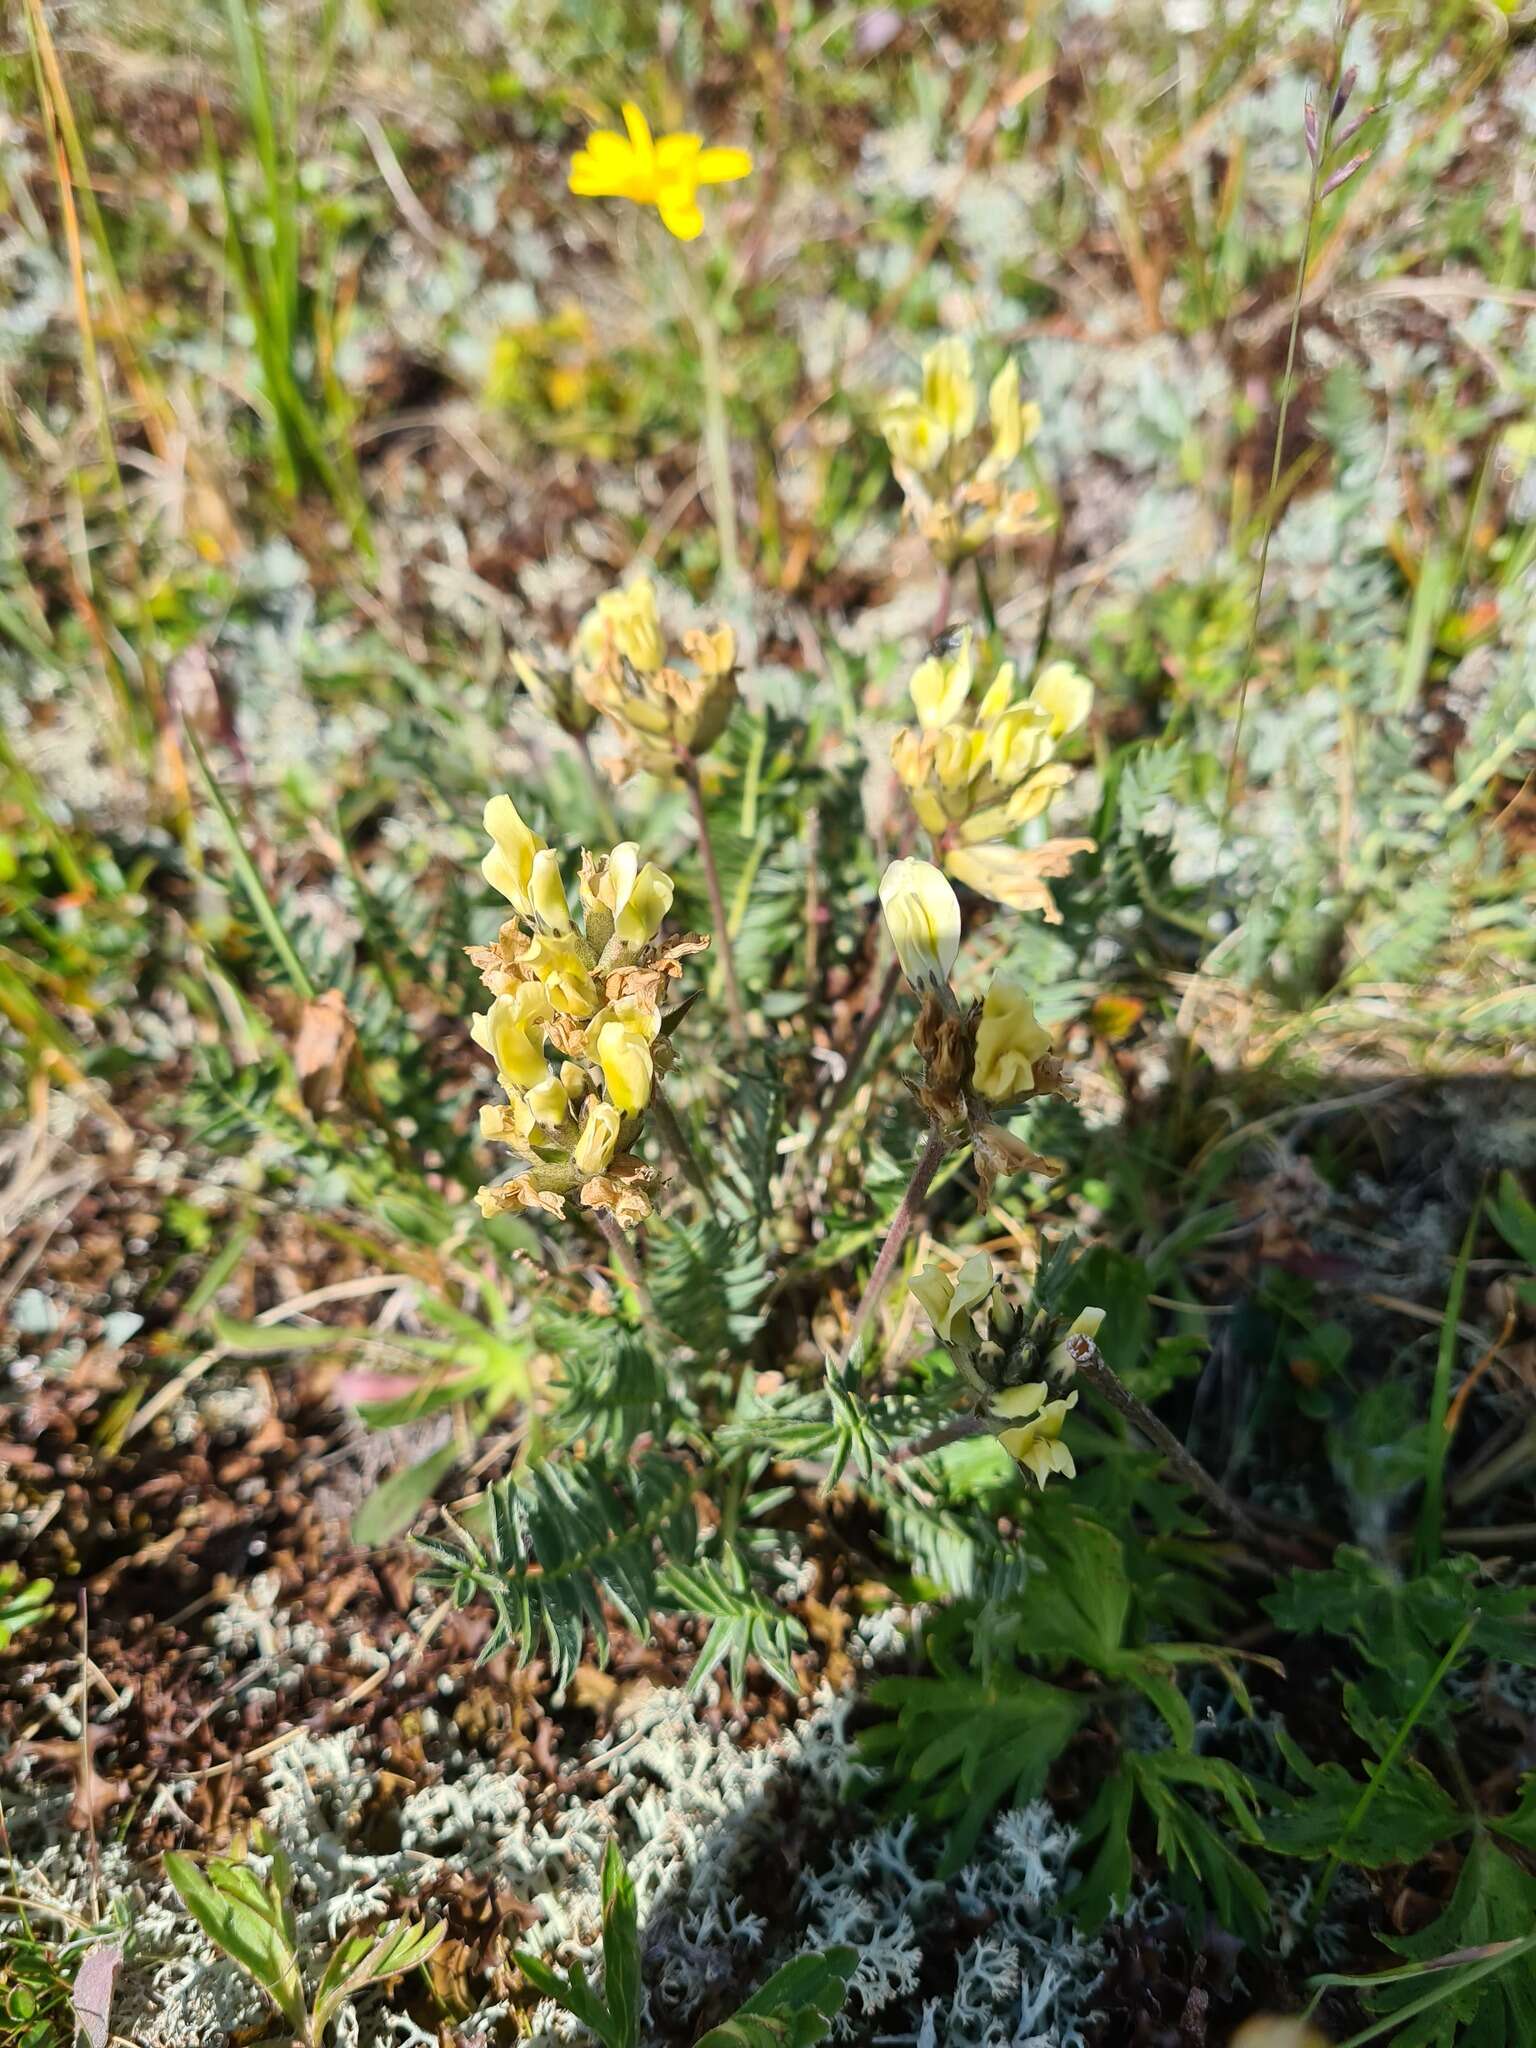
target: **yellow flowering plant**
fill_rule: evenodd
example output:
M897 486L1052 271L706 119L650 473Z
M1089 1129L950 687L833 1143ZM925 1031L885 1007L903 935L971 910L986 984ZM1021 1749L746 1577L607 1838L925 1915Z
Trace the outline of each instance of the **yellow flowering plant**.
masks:
M661 930L674 898L673 880L626 841L602 857L581 852L575 915L556 853L527 826L509 795L497 795L485 807L484 826L492 844L481 865L484 878L512 907L494 943L467 949L493 1000L471 1023L471 1037L492 1060L505 1098L480 1110L481 1136L511 1148L519 1167L508 1179L480 1188L477 1200L484 1217L526 1209L564 1217L568 1199L630 1227L649 1215L655 1174L635 1153L657 1078L672 1063L666 998L686 956L709 945L702 934L665 939Z
M1009 1298L988 1255L977 1251L953 1273L941 1261L931 1260L909 1284L960 1375L981 1405L988 1425L1008 1454L1043 1487L1050 1476L1075 1477L1075 1462L1061 1435L1065 1419L1078 1400L1076 1392L1053 1396L1049 1379L1036 1377L1042 1367L1052 1379L1065 1379L1097 1355L1096 1339L1103 1322L1103 1310L1084 1308L1070 1322L1053 1307L1070 1267L1063 1253L1048 1261L1038 1280L1028 1312L1022 1312Z
M753 169L752 157L743 148L707 146L692 130L655 137L641 108L627 100L622 107L624 133L598 129L572 158L568 180L570 192L582 198L619 198L655 211L669 243L691 243L701 236L705 222L698 195L706 188L745 179ZM667 261L662 267L672 277L678 306L695 332L704 401L704 452L708 464L722 580L734 592L741 582L735 487L732 471L719 300L699 283L689 263Z
M1025 693L1011 661L1004 661L979 688L970 629L964 628L945 646L930 652L910 677L909 692L918 722L897 732L891 747L892 764L946 872L979 893L1018 911L1038 911L1050 922L1060 922L1049 880L1065 875L1075 854L1093 850L1088 838L1051 839L1027 848L1008 843L1011 834L1043 817L1057 793L1071 781L1072 769L1056 758L1057 747L1086 724L1092 705L1092 684L1077 668L1061 660L1045 666Z
M668 233L680 241L691 241L701 235L705 221L697 199L702 188L743 180L753 169L748 152L735 147L706 147L698 134L686 131L654 137L644 113L634 103L625 101L620 109L625 131L595 130L572 159L568 180L570 192L580 197L614 197L655 209Z
M573 678L583 701L607 719L620 744L614 779L645 771L669 782L686 778L689 763L708 751L724 730L737 699L735 636L728 625L684 633L682 647L687 667L669 661L654 583L642 574L625 586L605 594L580 622L573 647Z
M984 428L980 422L980 393L968 344L950 336L929 349L922 358L919 389L890 393L880 409L879 422L908 511L935 558L946 571L981 552L994 538L1021 538L1047 529L1053 517L1038 487L1021 484L1013 473L1040 426L1039 406L1022 400L1017 360L1009 356L989 384Z
M985 1205L996 1176L1026 1167L1048 1172L1050 1165L1000 1122L1039 1095L1071 1093L1063 1064L1053 1053L1051 1034L1037 1021L1028 992L1002 977L994 978L980 1000L962 1008L949 981L959 951L961 920L958 899L944 874L930 862L904 858L889 865L879 888L883 913L903 975L921 1001L913 1041L924 1062L923 1080L911 1089L929 1121L935 1141L946 1149L971 1141Z

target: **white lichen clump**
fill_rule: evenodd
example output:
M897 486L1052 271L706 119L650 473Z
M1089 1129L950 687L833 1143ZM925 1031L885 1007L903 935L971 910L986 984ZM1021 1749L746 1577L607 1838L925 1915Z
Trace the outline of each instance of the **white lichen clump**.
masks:
M686 2031L800 1950L852 1941L861 1959L840 2038L938 2048L1080 2048L1103 1955L1059 1920L1059 1892L1072 1837L1043 1803L1000 1816L959 1878L941 1883L933 1875L939 1849L911 1821L854 1832L860 1812L849 1796L865 1777L846 1728L852 1697L825 1694L772 1744L744 1748L729 1725L678 1691L641 1692L581 1761L613 1780L600 1798L579 1790L551 1806L546 1781L468 1752L447 1717L423 1715L426 1751L443 1776L397 1806L398 1847L380 1854L364 1848L366 1812L380 1787L350 1738L301 1736L270 1759L259 1816L292 1858L301 1953L316 1956L342 1932L431 1894L445 1875L509 1882L542 1916L518 1941L560 1963L600 1968L599 1873L607 1840L617 1836L638 1893L650 2029ZM93 1894L116 1900L133 1935L114 2004L114 2030L146 2048L219 2041L264 2017L247 1978L214 1954L159 1875L105 1842L94 1876L79 1838L61 1829L53 1791L9 1807L24 1888L69 1910L90 1912ZM374 1997L340 2037L360 2048L409 2048L431 2036ZM571 2020L547 2004L532 2014L531 2042L550 2048L582 2038ZM460 2029L462 2048L497 2040L510 2011L496 2002ZM786 1828L792 1827L805 1863L789 1917L783 1912ZM953 1988L934 1997L935 1957Z

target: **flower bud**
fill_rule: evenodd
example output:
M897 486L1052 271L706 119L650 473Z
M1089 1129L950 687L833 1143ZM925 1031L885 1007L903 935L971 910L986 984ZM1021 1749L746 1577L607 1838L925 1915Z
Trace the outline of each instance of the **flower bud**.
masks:
M942 873L928 862L906 858L889 864L878 891L886 923L904 975L915 991L945 989L958 952L961 920L958 899Z
M614 1105L626 1114L642 1111L650 1100L654 1071L651 1049L644 1032L633 1022L615 1017L599 1027L592 1042L594 1051L602 1070L608 1094Z
M507 899L522 916L531 915L529 888L534 860L546 845L523 821L509 795L501 794L489 799L483 814L484 829L496 843L482 861L481 870L487 882Z
M599 1174L607 1167L614 1153L622 1120L620 1112L612 1103L601 1102L594 1097L587 1104L580 1131L572 1156L574 1165L583 1175Z
M948 337L926 352L922 359L922 405L953 442L963 439L974 427L977 415L978 395L972 369L970 352L965 342L957 337Z
M531 909L541 924L553 933L562 934L569 932L572 923L556 854L547 847L540 850L533 859L528 888Z

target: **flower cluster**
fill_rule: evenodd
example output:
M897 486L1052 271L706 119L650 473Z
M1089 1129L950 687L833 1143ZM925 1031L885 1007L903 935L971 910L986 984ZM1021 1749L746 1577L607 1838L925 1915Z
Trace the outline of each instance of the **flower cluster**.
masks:
M670 1063L664 996L684 957L709 945L707 937L659 938L674 895L672 880L626 841L598 860L584 850L579 873L580 924L573 920L557 856L524 822L509 795L495 796L486 805L483 824L493 843L481 866L486 880L513 906L493 945L467 949L494 1000L473 1022L472 1037L494 1060L506 1101L481 1108L481 1136L508 1145L524 1164L512 1179L478 1191L483 1216L533 1208L562 1217L568 1195L631 1226L649 1215L652 1172L633 1153L658 1073Z
M654 137L642 111L629 101L620 108L626 132L596 131L589 135L585 148L575 153L569 170L569 190L582 197L616 197L656 209L663 225L677 240L697 239L704 225L697 195L702 187L741 180L750 174L753 162L747 152L736 148L705 147L699 135L685 131Z
M1003 977L994 978L981 1001L962 1011L949 982L960 940L960 908L952 886L937 868L918 859L891 862L881 882L880 901L903 974L921 1001L913 1042L925 1064L923 1083L913 1089L919 1103L937 1129L970 1135L984 1206L997 1176L1025 1169L1054 1173L1055 1168L996 1120L1038 1096L1070 1094L1063 1064L1051 1051L1051 1035L1035 1017L1028 993Z
M1049 1475L1076 1476L1072 1453L1061 1439L1064 1420L1077 1401L1076 1391L1051 1399L1048 1379L1021 1380L1019 1374L1041 1366L1051 1375L1067 1379L1075 1369L1074 1343L1094 1343L1105 1313L1097 1308L1084 1308L1066 1328L1046 1309L1038 1307L1027 1322L998 1283L989 1256L978 1251L952 1275L935 1261L915 1277L910 1286L962 1377L985 1402L990 1417L1004 1425L996 1432L1003 1447L1043 1488Z
M516 671L533 698L570 733L584 731L594 712L606 716L621 742L621 754L611 771L619 782L642 770L666 779L676 778L683 758L701 756L722 733L737 699L735 637L728 626L686 632L682 644L691 669L669 666L653 584L641 575L624 588L606 593L581 621L576 634L570 675L543 671L522 655L515 658Z
M1011 357L993 379L988 392L988 435L977 434L979 394L969 349L963 340L948 337L923 355L921 390L891 394L880 411L880 424L910 513L937 560L947 569L982 550L993 537L1018 537L1043 530L1050 523L1037 490L1008 487L1005 477L1040 427L1039 407L1021 402L1018 367Z
M1026 696L1019 693L1014 663L1003 662L975 701L971 630L963 629L952 647L931 653L914 672L908 686L919 724L901 729L892 742L892 763L947 872L979 893L1015 909L1042 912L1049 922L1060 921L1047 880L1065 874L1075 853L1092 849L1089 840L1050 840L1029 849L1004 844L1006 835L1043 814L1059 789L1071 780L1072 770L1055 758L1057 745L1085 724L1093 701L1090 681L1070 663L1053 662L1040 672Z

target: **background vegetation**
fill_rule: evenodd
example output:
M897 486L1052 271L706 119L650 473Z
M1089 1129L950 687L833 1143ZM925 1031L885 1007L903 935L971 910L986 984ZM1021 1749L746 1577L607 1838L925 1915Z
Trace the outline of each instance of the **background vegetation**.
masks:
M781 2042L1223 2044L1256 2015L1302 2012L1332 2041L1508 2048L1536 2038L1535 1636L1536 1104L1531 1067L1536 701L1536 46L1520 6L944 5L295 4L19 4L0 31L0 771L0 1289L8 1360L1 1431L1 2043L261 2038L460 2043L562 2038L561 2000L605 2042ZM829 1372L922 1139L906 996L890 999L874 890L909 828L887 759L937 618L1020 664L1073 660L1095 687L1051 829L1092 840L1055 888L1060 923L967 898L961 990L1022 980L1078 1081L1022 1128L1063 1170L979 1187L967 1153L945 1163L902 1264L981 1247L1060 1315L1101 1305L1104 1356L1256 1520L1258 1543L1224 1525L1114 1412L1085 1397L1067 1425L1079 1477L1038 1492L984 1435L933 1443L956 1408L953 1370L899 1284L853 1372ZM741 698L701 789L752 1041L732 1049L718 947L695 960L673 1099L709 1186L673 1174L641 1236L640 1289L585 1220L482 1219L473 943L497 929L478 819L500 789L562 850L632 836L676 878L679 930L714 922L686 793L637 779L613 789L516 681L510 657L562 649L596 597L650 564L670 630L727 617L743 651ZM946 332L1041 407L1030 476L1048 516L944 585L904 512L879 413ZM629 209L567 194L569 155L624 99L755 157L678 259L714 307L739 576L723 552L700 314ZM1314 166L1307 139L1351 67L1354 137Z

